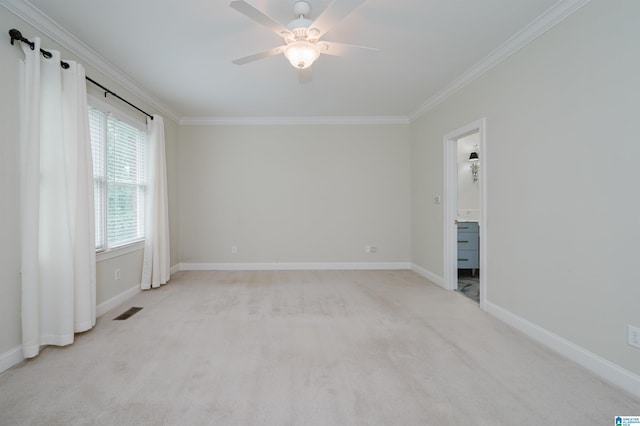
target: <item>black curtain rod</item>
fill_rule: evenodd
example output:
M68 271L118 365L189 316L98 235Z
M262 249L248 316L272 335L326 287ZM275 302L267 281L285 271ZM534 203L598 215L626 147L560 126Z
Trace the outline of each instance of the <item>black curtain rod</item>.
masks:
M99 87L105 91L104 94L105 98L109 94L124 102L135 109L149 117L153 120L153 116L118 95L114 92L87 76L86 75L86 80ZM35 48L35 43L30 41L26 38L22 36L21 32L15 29L11 29L9 32L11 39L11 44L14 45L14 41L19 41L28 44L33 51ZM40 53L47 59L51 58L52 56L51 52L41 49L40 48ZM69 64L63 61L62 60L60 64L63 69L69 69Z
M153 116L128 101L105 87L94 80L87 76L86 75L86 80L87 80L105 91L105 97L106 97L108 93L117 98L128 105L144 114L153 120Z

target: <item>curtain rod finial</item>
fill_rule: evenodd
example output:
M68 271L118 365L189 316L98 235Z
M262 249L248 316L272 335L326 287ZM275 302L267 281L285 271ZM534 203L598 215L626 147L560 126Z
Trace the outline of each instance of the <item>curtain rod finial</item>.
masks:
M14 45L14 41L17 40L28 44L31 48L31 50L35 50L35 43L30 41L22 36L22 34L19 30L13 29L9 30L9 32L11 39L11 44Z
M15 29L12 29L8 31L11 38L11 44L14 45L14 41L16 40L20 40L22 39L22 35L20 31Z

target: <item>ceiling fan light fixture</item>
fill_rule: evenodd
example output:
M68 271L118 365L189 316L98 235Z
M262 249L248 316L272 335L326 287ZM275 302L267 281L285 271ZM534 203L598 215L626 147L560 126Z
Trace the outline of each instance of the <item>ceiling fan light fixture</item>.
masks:
M296 41L289 44L285 47L284 54L291 64L293 66L298 69L305 69L312 65L315 60L319 57L320 53L319 49L315 44L305 41Z

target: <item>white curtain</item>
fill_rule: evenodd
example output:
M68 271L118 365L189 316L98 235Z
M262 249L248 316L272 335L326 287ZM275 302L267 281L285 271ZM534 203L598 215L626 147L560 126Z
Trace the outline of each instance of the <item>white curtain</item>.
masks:
M22 44L25 55L23 66L23 89L21 124L21 261L22 287L22 344L24 356L28 358L37 356L42 345L67 345L73 342L75 332L86 331L95 325L96 290L93 181L87 109L85 72L82 66L69 60L69 69L61 69L59 52L53 50L51 59L46 59L40 55L40 39L34 38L35 48Z
M141 284L143 290L154 288L167 283L170 278L170 252L168 206L164 126L162 117L154 114L153 119L147 118L147 192L145 218L145 245Z

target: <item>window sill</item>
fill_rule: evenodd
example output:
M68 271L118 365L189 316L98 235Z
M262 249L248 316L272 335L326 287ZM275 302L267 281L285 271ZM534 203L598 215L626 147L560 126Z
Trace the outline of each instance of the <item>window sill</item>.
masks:
M121 256L138 251L143 250L144 248L144 239L143 241L139 241L102 252L96 253L96 261L99 262Z

